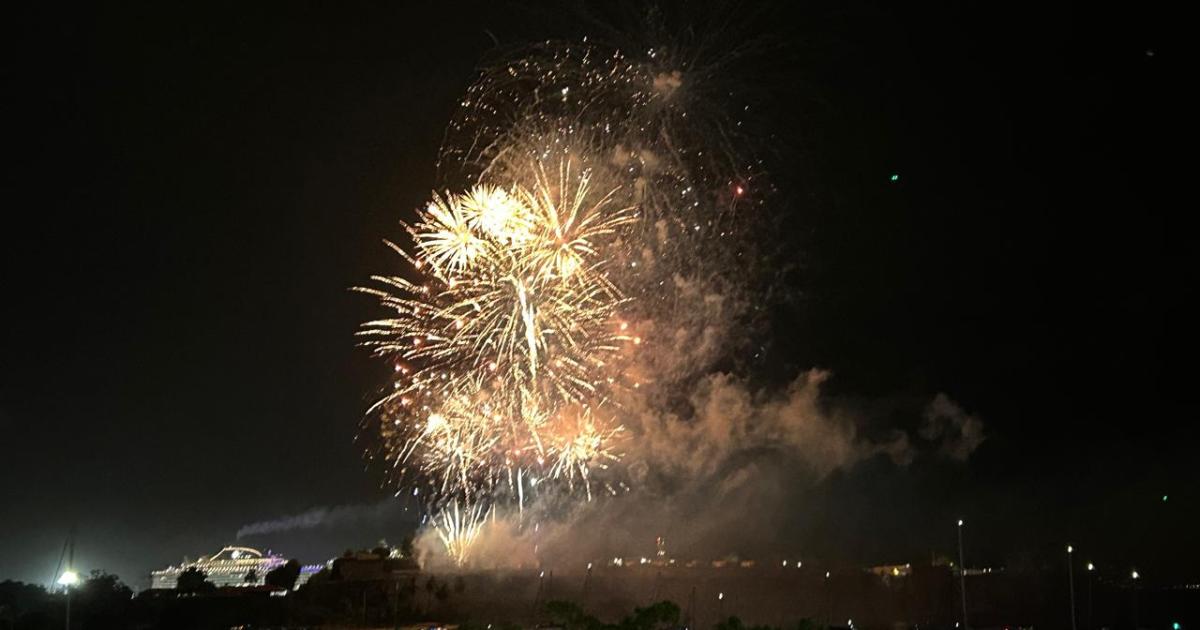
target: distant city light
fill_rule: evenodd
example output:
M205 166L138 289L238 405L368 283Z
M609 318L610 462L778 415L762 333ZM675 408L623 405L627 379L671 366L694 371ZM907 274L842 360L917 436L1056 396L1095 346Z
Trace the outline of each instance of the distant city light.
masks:
M890 181L892 182L896 182L900 179L898 174L892 174L890 177Z
M69 587L78 584L79 580L79 576L77 572L73 570L68 570L63 572L57 581L58 585Z
M724 594L723 592L719 592L718 596L718 600L723 600Z
M1068 544L1066 549L1069 554L1073 553L1073 546Z
M1131 573L1131 577L1135 580L1140 579L1140 575L1138 571L1134 569Z
M1089 562L1087 565L1087 570L1089 571L1093 571L1095 567L1093 563Z
M957 522L958 527L962 527L964 523L965 522L961 519L960 518Z
M1167 502L1168 500L1168 495L1164 494L1163 496L1162 494L1162 502Z

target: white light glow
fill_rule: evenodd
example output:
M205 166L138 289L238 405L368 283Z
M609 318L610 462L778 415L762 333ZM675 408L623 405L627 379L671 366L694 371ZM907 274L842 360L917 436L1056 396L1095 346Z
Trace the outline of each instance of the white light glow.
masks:
M78 573L72 570L67 570L60 576L57 582L60 585L69 587L78 584L79 580L79 576Z

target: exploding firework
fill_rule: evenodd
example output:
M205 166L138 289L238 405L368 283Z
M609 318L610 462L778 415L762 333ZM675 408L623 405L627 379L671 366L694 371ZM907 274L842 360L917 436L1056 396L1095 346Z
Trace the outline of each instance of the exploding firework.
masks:
M528 483L565 477L573 488L577 478L590 494L589 468L617 459L611 444L622 428L599 419L609 415L608 393L616 381L606 368L616 363L623 348L639 341L625 333L617 312L626 301L611 280L604 249L635 221L631 208L612 204L613 190L596 190L589 173L565 158L550 173L543 162L535 165L528 186L512 183L508 189L480 184L467 193L437 195L410 228L413 254L393 245L410 263L421 282L394 275L373 278L388 289L359 289L378 297L392 312L391 317L366 322L359 333L376 354L393 360L399 371L392 391L377 402L374 409L390 420L389 439L399 447L391 454L401 476L413 468L429 483L435 497L490 502L502 487L522 501Z
M367 454L387 461L393 483L423 494L439 536L456 562L463 563L484 515L510 503L523 508L532 493L558 493L592 499L597 486L612 494L628 485L599 475L613 472L631 438L627 402L665 395L702 363L713 362L712 330L739 316L733 290L716 291L712 286L738 274L750 244L740 214L762 201L749 193L757 168L740 156L741 123L727 119L715 104L722 102L697 60L654 48L641 61L591 44L543 44L491 63L469 90L449 128L438 162L444 187L407 227L409 244L388 243L408 264L399 274L372 277L377 286L357 289L377 297L389 315L362 324L360 342L393 364L396 378L367 414L379 447Z

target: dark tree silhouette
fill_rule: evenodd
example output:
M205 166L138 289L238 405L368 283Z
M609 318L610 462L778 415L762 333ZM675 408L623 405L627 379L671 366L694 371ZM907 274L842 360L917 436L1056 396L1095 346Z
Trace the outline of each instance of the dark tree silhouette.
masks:
M633 615L625 617L618 626L625 630L650 630L670 628L674 628L679 625L680 609L678 605L669 601L661 601L642 608L635 608Z
M123 622L131 607L133 591L121 581L116 575L99 570L93 570L88 577L76 590L76 614L85 628L108 628L124 627Z
M293 559L280 566L273 569L266 574L264 582L267 585L285 589L289 591L293 589L297 581L301 571L301 564L297 561Z
M207 574L203 571L195 567L189 567L180 573L177 580L176 590L181 592L190 593L213 590L215 586L207 580Z
M0 625L0 627L21 627L15 624L24 616L44 607L49 599L49 595L42 586L9 580L0 581L0 623L7 621L9 625Z
M716 630L778 630L780 629L765 625L746 626L739 617L731 616L726 619L721 621L715 626ZM819 626L813 623L811 619L805 618L798 623L797 630L816 630L825 626Z
M566 630L598 630L604 626L596 618L586 614L578 604L573 602L557 600L546 602L545 611L555 625L560 626Z
M109 600L127 601L131 599L133 594L132 589L123 583L117 575L98 570L93 570L85 581L77 590L80 600L91 599L98 601Z

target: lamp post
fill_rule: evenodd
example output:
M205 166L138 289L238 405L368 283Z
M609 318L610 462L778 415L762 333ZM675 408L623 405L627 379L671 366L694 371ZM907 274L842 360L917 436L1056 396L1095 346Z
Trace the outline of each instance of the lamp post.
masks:
M1093 622L1093 597L1092 590L1093 574L1095 569L1095 565L1089 561L1086 566L1088 574L1088 617L1087 624L1088 630L1092 630Z
M1138 628L1138 594L1137 583L1141 577L1139 573L1136 569L1133 569L1130 574L1133 584L1132 594L1133 598L1133 611L1134 627Z
M592 573L593 563L591 562L587 562L586 569L582 588L581 601L581 607L586 608L586 604L590 579Z
M1073 546L1068 544L1066 548L1067 552L1068 568L1069 581L1071 626L1072 630L1077 630L1076 625L1075 597L1074 592L1073 569Z
M70 630L71 597L71 588L79 583L79 577L77 572L71 569L66 569L56 582L64 587L66 595L65 622L65 629Z
M958 518L957 525L959 560L960 586L960 590L962 609L962 625L965 630L969 630L965 584L965 566L963 546L963 529L964 521Z
M824 584L826 593L827 609L827 613L826 617L827 621L827 625L832 625L834 608L834 604L831 580L831 572L827 570L824 576Z

